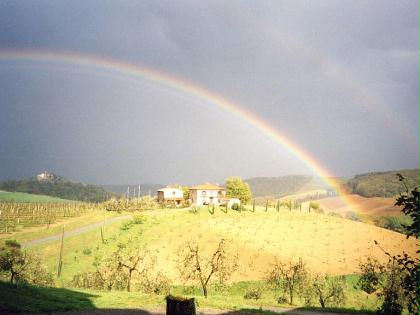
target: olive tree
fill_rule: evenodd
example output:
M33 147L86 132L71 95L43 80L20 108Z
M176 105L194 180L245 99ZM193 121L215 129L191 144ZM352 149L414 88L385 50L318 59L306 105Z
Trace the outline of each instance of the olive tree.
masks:
M207 298L208 294L208 286L214 278L218 278L220 285L226 282L238 268L238 256L230 251L229 251L225 240L221 239L217 246L211 254L205 254L197 243L192 242L181 245L178 251L178 268L182 278L186 281L198 282L202 289L204 297Z
M315 275L308 283L309 285L307 291L309 291L309 297L314 296L318 301L321 307L324 308L327 306L340 306L344 303L345 299L345 290L346 284L344 276L339 276L333 277L327 274L323 275Z
M298 262L294 262L290 260L286 263L282 263L276 256L274 262L271 267L268 273L266 279L268 284L272 287L277 290L282 290L283 294L287 294L289 298L289 304L293 306L293 301L295 294L299 293L302 291L306 281L308 277L308 273L305 265L300 258Z
M31 284L47 286L53 284L53 278L51 273L47 272L39 258L35 255L28 254L21 250L21 246L16 240L6 240L3 245L0 246L0 273L5 274L11 283L15 283L22 282Z

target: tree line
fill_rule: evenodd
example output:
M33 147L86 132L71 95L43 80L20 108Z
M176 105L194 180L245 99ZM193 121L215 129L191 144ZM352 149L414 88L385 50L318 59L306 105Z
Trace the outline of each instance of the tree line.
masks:
M61 179L54 181L38 181L34 178L29 180L8 180L0 182L0 190L11 192L20 192L34 194L45 195L57 197L64 199L88 202L103 202L116 195L108 191L101 187L93 185L87 185L80 183L75 183Z

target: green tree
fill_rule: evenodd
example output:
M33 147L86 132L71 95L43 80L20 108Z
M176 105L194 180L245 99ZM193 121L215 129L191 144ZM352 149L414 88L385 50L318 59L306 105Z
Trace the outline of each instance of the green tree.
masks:
M51 273L47 272L41 263L41 260L34 255L26 254L26 252L22 252L20 244L14 240L6 240L2 246L0 246L0 273L6 274L9 278L11 283L23 282L38 285L48 286L53 284L53 278Z
M10 278L10 283L17 282L22 273L25 266L25 254L21 250L21 245L17 241L13 240L6 240L3 246L0 247L0 271L9 274Z
M418 256L420 249L416 251L417 256L413 257L404 252L398 255L391 255L375 241L375 244L388 256L389 260L385 268L385 282L379 282L382 286L382 295L384 300L381 309L381 313L386 314L401 314L404 305L406 305L410 314L420 315L420 259ZM407 234L407 238L412 237L419 238L420 234L420 186L410 188L403 175L397 174L399 181L405 186L405 192L401 193L397 199L395 204L403 207L402 212L412 219L411 224L403 226ZM372 287L373 291L377 287Z
M182 188L183 192L183 196L184 200L188 200L189 199L190 191L188 186L183 186Z
M243 181L240 177L230 177L226 179L226 196L229 197L233 198L237 198L241 200L241 203L245 204L249 202L252 198L252 194L248 183L244 182Z
M318 202L316 202L310 201L308 207L310 213L312 208L315 212L316 211L320 209L320 206Z

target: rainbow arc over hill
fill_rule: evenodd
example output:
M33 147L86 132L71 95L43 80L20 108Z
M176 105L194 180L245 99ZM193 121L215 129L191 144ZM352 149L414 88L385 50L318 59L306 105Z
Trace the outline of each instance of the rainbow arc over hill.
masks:
M81 54L70 52L58 52L34 50L25 51L7 50L0 50L0 62L33 62L47 64L54 64L80 67L95 71L109 75L122 76L132 79L142 79L154 83L162 85L171 90L183 93L195 99L203 101L214 106L244 122L257 130L277 144L289 151L309 168L318 176L322 178L326 184L339 194L350 210L352 209L352 203L346 194L333 178L334 176L309 153L286 137L278 130L274 128L254 113L248 110L239 104L225 98L204 88L182 79L154 69L107 58L100 57L95 55Z

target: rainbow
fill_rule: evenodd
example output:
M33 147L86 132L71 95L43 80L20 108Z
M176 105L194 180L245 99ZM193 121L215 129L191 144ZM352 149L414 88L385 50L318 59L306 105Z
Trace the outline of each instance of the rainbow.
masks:
M352 203L340 186L333 179L334 176L324 167L310 154L301 147L287 138L279 131L253 113L236 103L201 87L180 78L174 77L166 73L146 67L92 55L63 52L39 51L24 51L4 50L0 52L0 61L10 61L15 62L24 61L71 66L76 66L85 68L103 73L117 75L134 79L141 79L156 83L169 89L184 93L191 97L213 105L221 110L230 114L256 129L277 144L289 151L302 162L318 176L322 178L326 184L339 194L347 206L352 210Z

